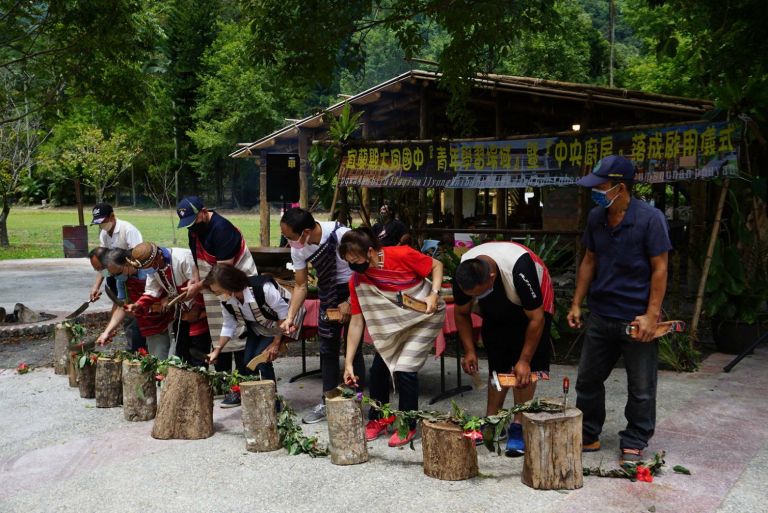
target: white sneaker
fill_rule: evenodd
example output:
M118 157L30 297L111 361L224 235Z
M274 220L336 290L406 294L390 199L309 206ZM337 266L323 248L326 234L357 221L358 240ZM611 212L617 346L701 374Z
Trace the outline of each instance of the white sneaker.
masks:
M303 423L308 424L312 424L320 422L326 419L326 407L324 403L320 403L314 407L312 411L305 416L302 420Z

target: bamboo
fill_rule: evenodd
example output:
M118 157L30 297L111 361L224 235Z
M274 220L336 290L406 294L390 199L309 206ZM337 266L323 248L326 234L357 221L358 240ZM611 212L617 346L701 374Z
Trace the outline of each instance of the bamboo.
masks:
M709 271L722 217L722 213L727 195L729 186L729 178L725 177L719 199L715 217L703 266L696 299L694 311L691 324L690 337L692 340L696 340L698 326L701 314L703 303L703 298Z

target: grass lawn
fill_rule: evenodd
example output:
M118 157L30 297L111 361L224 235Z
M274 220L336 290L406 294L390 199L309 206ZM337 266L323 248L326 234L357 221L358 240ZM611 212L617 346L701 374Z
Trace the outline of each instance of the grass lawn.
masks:
M8 220L10 247L0 247L0 260L30 258L60 258L64 256L63 249L62 226L78 224L77 210L73 208L40 209L36 208L14 207L11 211ZM178 219L174 211L168 210L149 209L143 210L130 207L116 209L117 217L132 223L141 231L144 240L154 242L164 246L188 247L186 229L176 230ZM221 213L240 229L250 246L259 246L259 212L223 211ZM279 226L279 215L271 214L270 246L277 246L280 237ZM94 226L88 229L88 244L91 249L98 244L98 228ZM86 225L91 219L90 208L84 212Z

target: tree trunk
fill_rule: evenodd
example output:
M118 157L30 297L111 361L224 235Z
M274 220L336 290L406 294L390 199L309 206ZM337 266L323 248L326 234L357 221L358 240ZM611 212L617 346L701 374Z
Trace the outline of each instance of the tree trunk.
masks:
M582 412L576 408L568 408L565 413L524 413L522 422L525 445L524 465L521 480L524 484L535 489L575 489L583 487L582 446Z
M270 379L261 381L250 381L240 383L242 407L242 418L247 451L254 452L267 452L276 450L281 447L277 424L277 416L275 408L276 398L276 383Z
M122 365L123 409L125 419L129 421L147 421L155 418L157 407L157 388L155 382L154 375L150 372L142 372L140 363L124 360Z
M329 437L329 446L331 462L337 465L349 465L363 463L369 459L365 437L361 403L354 398L335 397L326 399L326 406Z
M70 339L70 330L62 324L58 324L55 326L54 339L54 352L53 356L54 362L54 370L56 375L66 375L67 373L68 360L70 351L69 351L68 347Z
M122 404L122 372L121 361L110 358L99 357L96 364L95 381L95 395L97 407L106 408L117 407Z
M211 387L206 378L197 372L169 367L167 376L164 380L162 398L158 407L151 437L158 439L201 439L211 437L214 432L212 413L213 407L213 395Z
M435 422L423 421L422 426L422 441L424 473L428 476L443 480L455 481L468 479L478 475L478 465L477 452L473 441L463 436L462 428L452 423L446 422Z
M0 212L0 246L5 247L9 247L9 240L7 226L7 221L9 214L10 210L10 206L5 198L3 200L3 206Z
M79 390L81 398L95 398L95 378L96 366L90 363L79 369Z
M78 387L78 363L79 359L77 353L70 351L68 361L67 371L69 382L69 387Z

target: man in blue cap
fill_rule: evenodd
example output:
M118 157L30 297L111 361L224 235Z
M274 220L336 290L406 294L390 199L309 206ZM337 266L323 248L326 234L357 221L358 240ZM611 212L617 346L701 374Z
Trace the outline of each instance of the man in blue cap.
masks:
M667 286L668 252L672 249L665 217L661 211L631 196L635 170L633 163L621 156L612 155L601 159L590 173L579 180L578 184L592 189L592 199L598 205L590 211L582 241L586 252L577 272L576 289L567 318L570 326L576 328L582 325L581 304L586 296L590 313L579 365L576 387L578 408L583 411L583 450L588 452L600 450L600 435L605 418L605 382L618 359L623 356L627 373L628 395L625 411L627 426L620 434L620 461L639 461L655 430L658 345L653 336ZM634 328L633 336L627 335L627 327L630 323Z
M196 196L190 196L181 200L177 206L177 214L180 220L177 228L188 228L189 246L199 271L200 282L190 281L186 288L189 299L202 291L204 299L210 334L213 341L218 341L223 324L220 301L210 290L203 289L202 282L216 265L231 265L251 276L258 274L254 261L242 233L228 220L214 211L205 208L202 199ZM245 372L244 352L245 344L243 340L236 338L226 345L215 364L217 370L231 371L233 358L237 369L241 372ZM240 405L240 392L234 392L226 395L221 407L232 407Z

